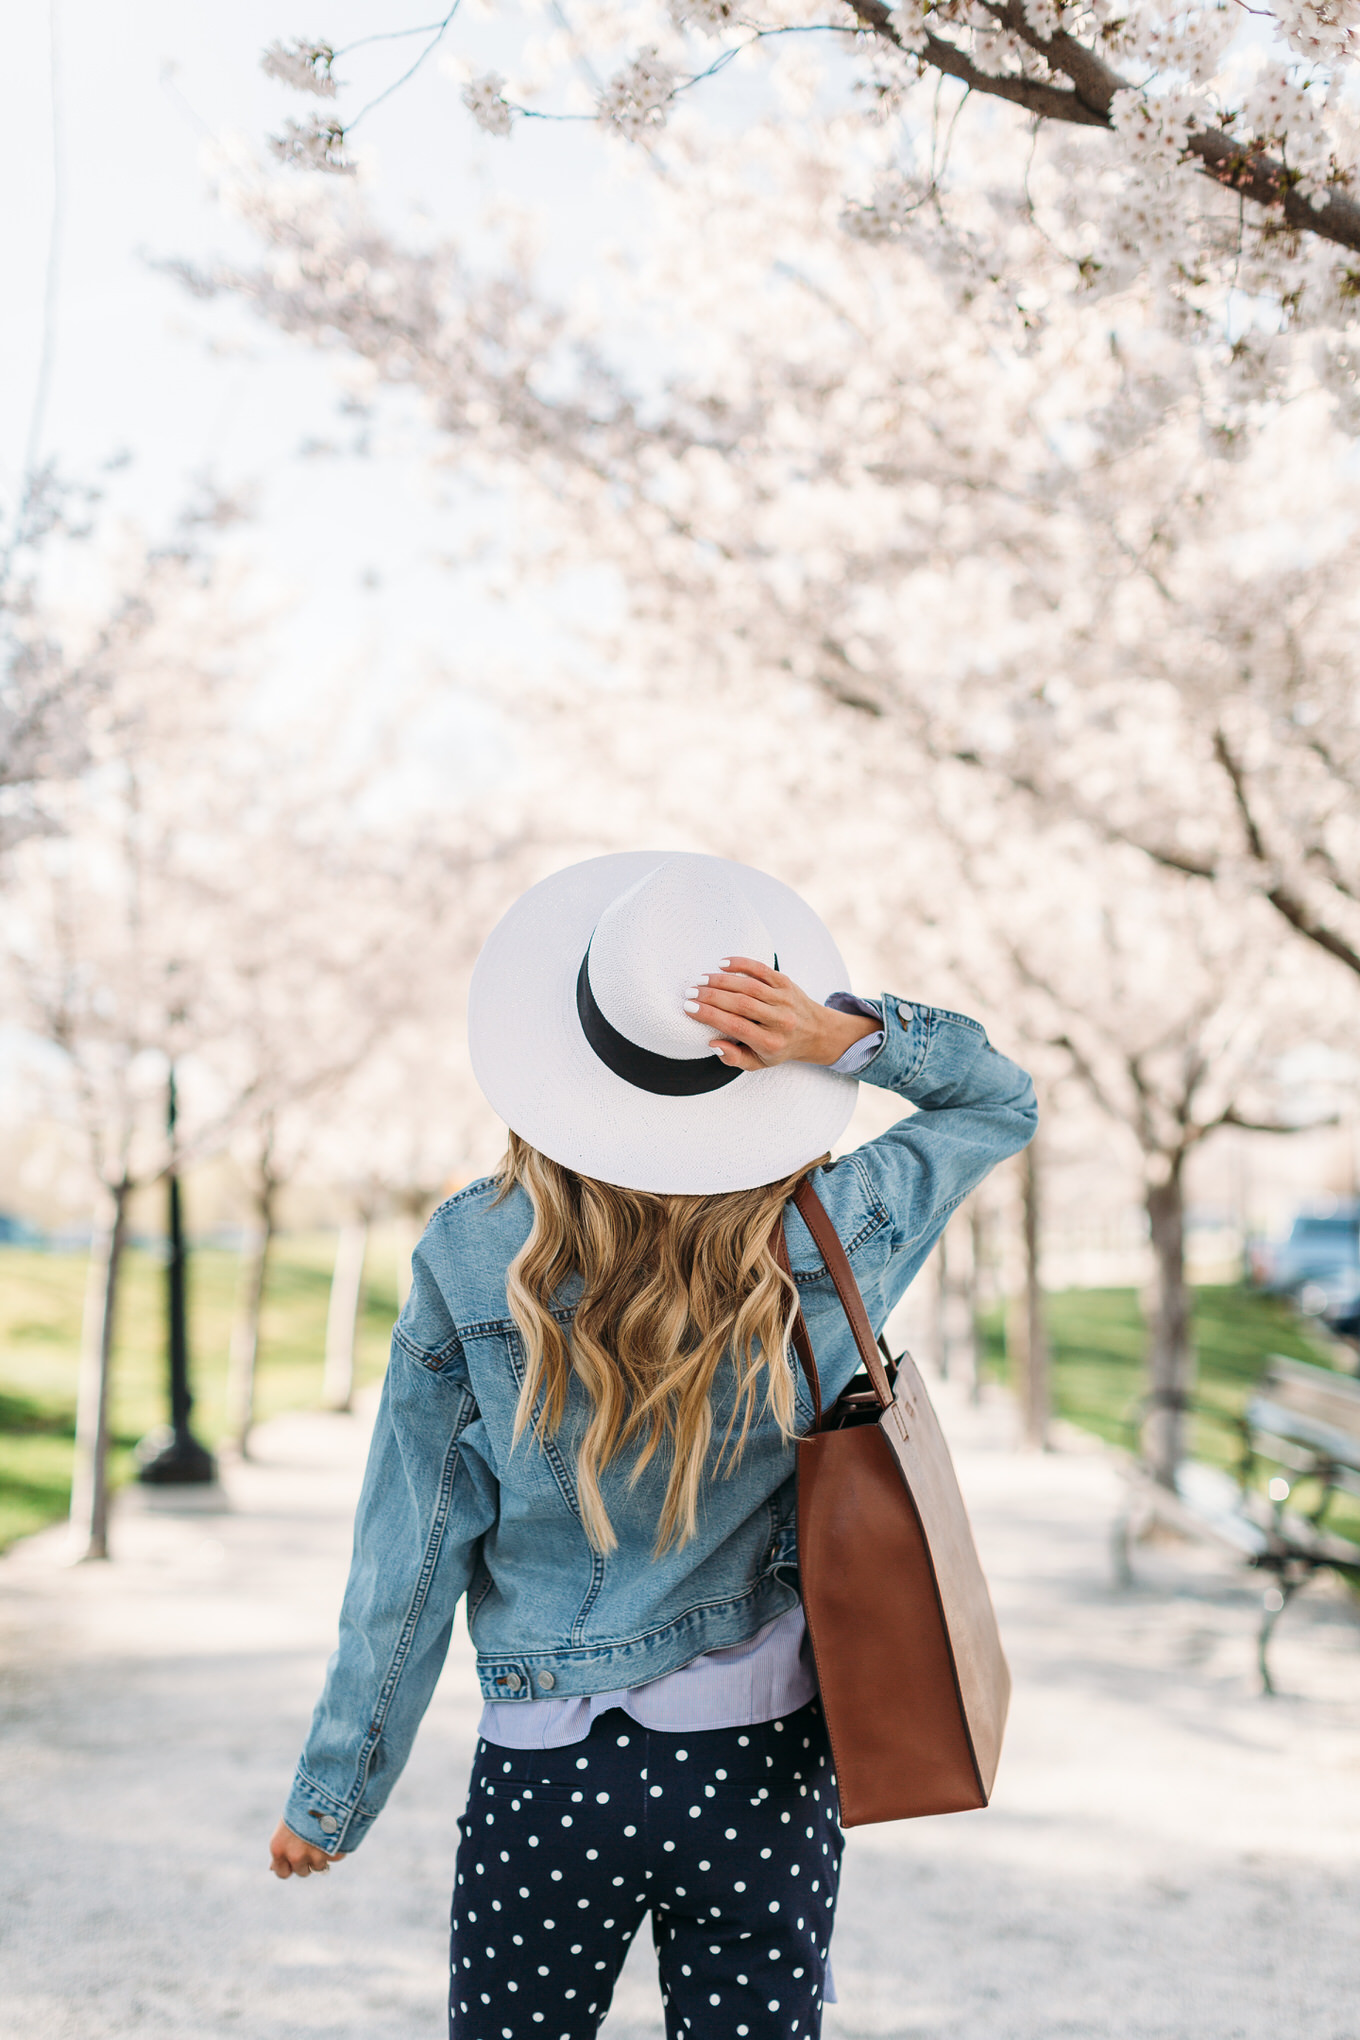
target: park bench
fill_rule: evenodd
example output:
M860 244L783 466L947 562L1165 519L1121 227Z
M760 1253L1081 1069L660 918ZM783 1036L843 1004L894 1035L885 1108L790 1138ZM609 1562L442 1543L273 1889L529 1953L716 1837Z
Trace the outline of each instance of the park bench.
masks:
M1129 1497L1114 1530L1115 1571L1120 1584L1132 1584L1131 1549L1159 1524L1220 1544L1272 1579L1265 1592L1257 1655L1264 1692L1273 1693L1268 1654L1276 1622L1296 1592L1325 1567L1360 1577L1360 1543L1327 1527L1328 1514L1338 1494L1360 1495L1360 1380L1280 1356L1271 1356L1239 1419L1201 1404L1186 1404L1205 1416L1236 1427L1242 1446L1236 1475L1201 1462L1185 1461L1178 1471L1174 1489L1161 1485L1137 1462L1131 1471ZM1267 1466L1277 1468L1262 1492L1257 1475ZM1303 1488L1310 1507L1299 1508L1295 1491Z

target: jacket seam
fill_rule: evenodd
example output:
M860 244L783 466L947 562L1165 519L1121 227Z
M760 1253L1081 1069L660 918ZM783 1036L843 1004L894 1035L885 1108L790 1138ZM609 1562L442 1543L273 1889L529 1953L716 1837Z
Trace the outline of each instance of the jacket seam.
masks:
M442 1345L436 1348L421 1347L403 1331L398 1323L393 1326L392 1338L408 1356L431 1371L442 1368L462 1352L462 1341L455 1329Z
M345 1828L337 1839L338 1847L349 1825L349 1816L358 1811L373 1755L378 1745L427 1599L452 1505L452 1496L462 1462L459 1448L462 1430L466 1427L468 1407L475 1408L475 1399L464 1390L464 1406L445 1455L437 1503L415 1588L373 1711L369 1731L360 1748L352 1797L348 1802Z
M592 1659L609 1657L620 1651L660 1638L696 1615L737 1608L756 1597L765 1583L772 1580L781 1585L774 1567L768 1566L740 1593L709 1601L697 1602L653 1629L629 1636L612 1638L593 1644L542 1650L523 1650L511 1653L478 1651L478 1669L505 1663L528 1666L538 1662L558 1662L568 1658Z

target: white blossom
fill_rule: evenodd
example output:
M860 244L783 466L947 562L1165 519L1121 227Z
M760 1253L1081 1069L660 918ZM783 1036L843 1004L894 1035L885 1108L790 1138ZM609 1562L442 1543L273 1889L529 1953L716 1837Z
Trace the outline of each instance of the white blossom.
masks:
M261 67L267 75L298 90L323 98L334 98L338 86L331 70L335 52L328 44L296 39L290 43L275 41L268 46L261 56Z
M339 175L353 175L355 166L344 152L346 130L340 122L314 114L305 125L291 119L285 121L282 134L269 137L269 147L278 160L295 167L318 170Z
M716 36L725 32L738 19L738 10L734 0L668 0L668 12L672 23L679 30L693 28L706 35Z
M597 118L631 140L636 140L664 125L679 77L676 68L663 59L654 45L639 50L635 58L612 78L597 102Z
M465 84L462 93L462 101L479 127L487 133L501 137L508 136L513 124L514 110L504 98L505 78L496 72L490 72Z

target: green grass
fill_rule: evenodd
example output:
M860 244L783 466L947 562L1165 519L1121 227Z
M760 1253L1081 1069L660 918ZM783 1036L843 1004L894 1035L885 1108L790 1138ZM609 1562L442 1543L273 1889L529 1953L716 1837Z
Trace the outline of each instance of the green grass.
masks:
M69 1502L78 1351L86 1272L85 1257L0 1247L0 1548L64 1515ZM256 1406L260 1418L319 1403L333 1241L328 1235L295 1235L275 1243L262 1323ZM115 1366L113 1478L119 1483L132 1475L132 1449L139 1438L165 1418L164 1269L153 1255L134 1249L125 1258L119 1302ZM190 1329L195 1431L209 1446L219 1441L224 1423L227 1350L239 1262L230 1252L210 1248L193 1253L190 1265ZM360 1384L381 1377L396 1306L396 1255L379 1234L370 1251L355 1365Z
M1142 1359L1144 1336L1136 1290L1111 1289L1058 1291L1048 1298L1054 1398L1058 1415L1128 1451L1136 1448L1140 1399L1145 1392ZM1195 1290L1194 1328L1199 1362L1193 1400L1227 1421L1195 1413L1189 1426L1192 1455L1236 1472L1241 1454L1241 1435L1233 1427L1269 1354L1278 1354L1326 1366L1332 1364L1326 1351L1310 1338L1289 1305L1239 1286L1202 1286ZM984 1320L984 1368L994 1379L1007 1379L1002 1311L997 1309ZM1327 1520L1339 1533L1360 1539L1360 1503L1341 1495L1334 1500Z

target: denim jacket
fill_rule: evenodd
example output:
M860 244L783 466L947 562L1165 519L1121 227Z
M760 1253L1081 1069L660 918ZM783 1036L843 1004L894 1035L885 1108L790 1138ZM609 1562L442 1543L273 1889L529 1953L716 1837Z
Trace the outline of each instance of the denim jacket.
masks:
M519 1186L499 1204L494 1181L476 1181L436 1211L413 1258L413 1289L397 1324L356 1520L353 1559L334 1652L284 1815L289 1827L329 1853L354 1850L378 1814L403 1766L445 1658L457 1607L464 1595L483 1696L501 1703L622 1689L674 1671L702 1653L742 1642L797 1602L794 1448L769 1416L753 1424L739 1467L708 1482L695 1538L657 1558L652 1547L667 1471L654 1460L632 1486L628 1464L614 1463L600 1481L619 1546L603 1557L585 1539L575 1492L575 1447L590 1413L584 1393L573 1383L563 1428L541 1446L529 1435L510 1443L525 1355L506 1300L506 1271L530 1230L530 1201ZM884 1134L816 1173L815 1185L844 1245L874 1325L881 1326L936 1242L950 1214L997 1162L1026 1145L1037 1123L1031 1079L991 1047L980 1025L958 1015L884 997L885 1042L861 1075L918 1108ZM786 1238L828 1405L857 1370L857 1353L824 1263L793 1206L785 1209ZM557 1296L559 1319L569 1327L580 1284ZM810 1426L812 1407L799 1374L798 1429ZM722 1438L727 1413L718 1400L714 1438Z

